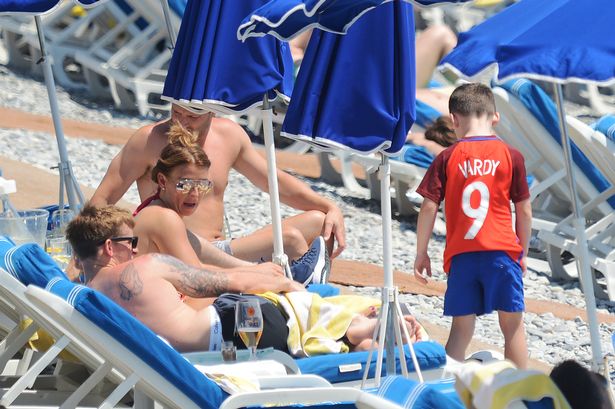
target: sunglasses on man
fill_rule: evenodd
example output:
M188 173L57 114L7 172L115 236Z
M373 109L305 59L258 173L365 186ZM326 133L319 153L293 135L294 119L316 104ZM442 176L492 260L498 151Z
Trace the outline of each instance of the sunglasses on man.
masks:
M186 194L190 193L194 188L199 195L204 195L211 191L213 187L213 182L208 179L200 179L180 178L176 184L176 190L182 194Z
M113 242L119 242L126 241L130 242L131 247L133 250L137 248L138 242L138 237L136 236L119 236L117 237L112 237L108 239L112 241ZM99 245L105 244L106 239L99 243Z

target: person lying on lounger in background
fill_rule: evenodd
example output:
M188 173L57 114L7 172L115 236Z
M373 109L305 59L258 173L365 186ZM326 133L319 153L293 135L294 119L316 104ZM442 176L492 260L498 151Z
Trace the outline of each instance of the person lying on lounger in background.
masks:
M136 257L138 240L134 233L134 219L128 211L112 205L97 207L87 203L79 214L67 226L66 235L73 248L75 262L82 271L85 284L109 297L181 352L220 349L224 334L232 334L234 327L233 303L221 295L228 293L260 294L269 291L280 293L292 291L289 299L306 296L321 309L328 306L318 295L305 293L300 285L284 276L254 272L247 274L240 268L235 269L203 268L191 266L172 256L158 253L151 253ZM326 336L337 346L328 349L339 352L369 348L377 319L368 314L357 313L356 308L365 309L366 303L351 302L349 307L341 308ZM260 348L272 347L289 352L290 336L285 313L269 300L272 292L265 298L260 298L264 317L263 336L259 344ZM421 328L412 316L405 316L405 325L414 340L421 338ZM196 309L184 302L178 293L195 298L209 299L209 306ZM311 354L300 345L300 349L290 348L295 355ZM323 337L322 329L327 323L321 322L321 327L316 328L317 335ZM317 348L313 353L324 352ZM302 328L303 333L311 328Z
M431 153L436 156L448 147L454 144L458 139L454 131L452 121L449 116L440 116L428 127L426 129L424 133L416 132L412 132L408 133L406 141L418 146L423 146Z

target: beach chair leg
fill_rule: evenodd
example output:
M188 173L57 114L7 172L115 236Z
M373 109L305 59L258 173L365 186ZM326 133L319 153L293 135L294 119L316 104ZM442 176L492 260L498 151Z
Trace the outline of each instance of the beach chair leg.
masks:
M139 380L139 376L135 373L133 373L121 383L118 386L105 400L99 407L101 409L109 409L114 408L117 404L136 384Z
M0 405L9 407L20 394L27 388L32 386L37 377L60 353L70 342L68 337L64 336L59 339L45 353L20 379L16 381L10 389L4 394L0 400Z
M28 341L38 329L37 325L32 324L23 330L21 330L18 326L8 334L2 342L0 342L0 351L3 351L0 355L0 369L3 370L9 361Z
M92 391L94 387L100 383L111 370L112 368L109 362L105 362L92 373L69 397L60 407L59 409L65 409L72 408L76 407L79 402Z
M336 170L332 164L330 155L334 154L326 152L320 150L317 154L321 170L320 179L321 179L328 184L336 186L342 185L342 180L341 173Z

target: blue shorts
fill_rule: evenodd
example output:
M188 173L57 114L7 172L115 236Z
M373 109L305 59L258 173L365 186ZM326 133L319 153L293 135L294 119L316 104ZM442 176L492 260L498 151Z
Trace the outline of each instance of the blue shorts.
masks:
M448 277L444 303L444 315L448 316L479 315L490 313L495 310L509 312L524 312L524 295L522 271L521 266L503 251L481 251L462 253L454 256L451 261L451 267Z

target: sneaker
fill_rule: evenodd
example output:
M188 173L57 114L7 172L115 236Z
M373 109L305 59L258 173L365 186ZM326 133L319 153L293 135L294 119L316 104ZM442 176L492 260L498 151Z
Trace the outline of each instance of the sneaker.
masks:
M318 236L312 243L307 252L297 260L291 262L290 269L294 280L299 282L306 286L312 283L317 283L322 284L327 283L330 271L330 259L326 248L323 236Z

